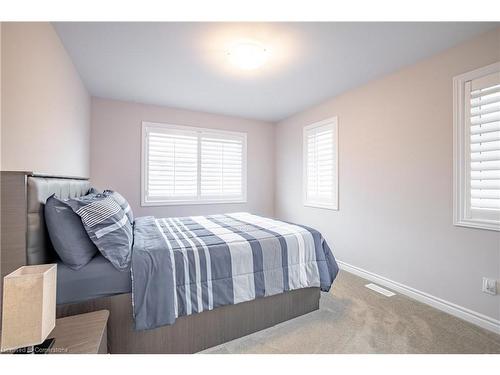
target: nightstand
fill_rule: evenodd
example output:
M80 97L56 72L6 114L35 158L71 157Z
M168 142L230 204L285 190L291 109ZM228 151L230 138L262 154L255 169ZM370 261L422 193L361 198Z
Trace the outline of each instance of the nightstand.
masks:
M65 317L56 320L56 326L49 336L51 338L55 338L54 344L51 350L51 354L104 354L108 353L107 346L107 323L109 315L109 310L102 310L93 312Z
M70 316L62 318L56 319L56 325L52 332L47 337L56 339L49 354L107 354L107 323L109 316L109 310L101 310L93 312Z

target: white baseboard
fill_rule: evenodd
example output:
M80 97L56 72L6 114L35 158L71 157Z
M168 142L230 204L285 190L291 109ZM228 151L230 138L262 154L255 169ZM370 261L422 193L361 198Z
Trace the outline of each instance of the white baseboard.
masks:
M337 260L338 264L341 269L354 274L368 280L386 287L392 290L426 304L476 325L498 334L500 334L500 321L482 314L426 293L397 282L391 280L387 278L341 261Z

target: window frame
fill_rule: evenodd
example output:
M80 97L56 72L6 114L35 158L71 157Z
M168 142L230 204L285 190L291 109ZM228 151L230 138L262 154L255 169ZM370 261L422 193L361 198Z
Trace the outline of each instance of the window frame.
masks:
M338 116L334 116L303 127L303 172L302 176L303 182L303 205L306 207L318 208L339 211L339 184L338 151L339 138L338 135ZM332 186L335 190L332 199L332 203L324 203L308 200L307 191L308 169L308 162L307 153L308 149L307 142L307 134L309 130L316 128L322 127L328 125L332 125L333 129L333 153L335 160L332 164L333 174L332 172L333 179Z
M470 212L470 179L468 176L470 172L470 131L466 117L465 112L468 107L465 96L466 90L465 86L467 82L498 72L500 72L500 62L499 62L453 77L453 161L454 165L453 172L453 224L457 226L500 231L500 220L493 220L485 218L473 218Z
M141 206L164 206L187 205L220 204L243 203L247 203L247 133L191 126L154 122L142 121L141 152ZM154 200L148 199L147 193L148 169L148 149L146 146L147 134L149 129L189 131L197 133L198 146L197 159L197 194L196 198L184 199L156 199ZM242 194L237 197L225 197L217 198L211 197L205 198L201 197L201 135L211 134L218 137L237 138L242 140Z

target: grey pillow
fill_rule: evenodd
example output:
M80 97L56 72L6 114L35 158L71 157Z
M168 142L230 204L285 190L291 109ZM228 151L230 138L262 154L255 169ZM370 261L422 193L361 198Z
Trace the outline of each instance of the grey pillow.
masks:
M119 270L127 270L129 266L131 258L131 251L133 240L133 231L132 226L124 212L118 204L112 197L101 194L90 194L83 197L63 201L80 217L84 227L92 241L103 255L106 258Z
M133 212L128 202L122 195L115 191L111 190L104 190L103 194L106 196L111 196L119 205L127 216L131 224L135 223L134 222L134 219Z
M51 242L56 252L62 261L69 267L76 270L79 269L88 263L98 251L96 247L89 237L78 215L62 201L53 195L47 199L44 210L45 221Z

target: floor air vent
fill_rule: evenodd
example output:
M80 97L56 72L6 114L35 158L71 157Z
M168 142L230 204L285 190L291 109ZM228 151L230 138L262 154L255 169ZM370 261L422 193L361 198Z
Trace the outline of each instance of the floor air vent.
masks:
M396 294L391 291L387 289L381 287L375 284L371 283L367 284L364 286L385 296L390 297L394 296Z

